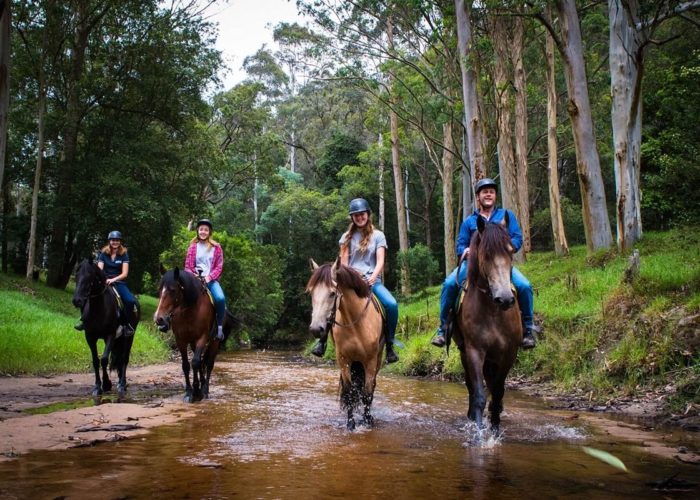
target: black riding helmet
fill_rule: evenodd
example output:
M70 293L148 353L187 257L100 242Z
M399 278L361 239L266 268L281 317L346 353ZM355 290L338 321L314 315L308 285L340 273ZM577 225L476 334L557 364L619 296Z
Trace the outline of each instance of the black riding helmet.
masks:
M213 227L212 222L208 219L204 218L197 221L196 225L197 230L201 225L205 225L209 227L210 231L213 231Z
M356 198L351 201L349 207L349 216L356 213L367 212L371 213L371 209L366 199L360 198Z
M480 180L476 183L475 189L475 193L477 194L483 189L487 187L491 187L498 191L498 186L496 182L492 179L490 178L484 178Z
M123 239L122 234L120 231L114 230L108 234L107 240L119 240L121 241Z

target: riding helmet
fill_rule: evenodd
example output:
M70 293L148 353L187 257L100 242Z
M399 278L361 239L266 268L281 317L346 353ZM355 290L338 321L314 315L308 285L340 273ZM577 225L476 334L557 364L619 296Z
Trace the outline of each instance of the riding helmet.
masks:
M498 186L496 182L492 179L490 178L484 178L480 180L476 183L475 189L475 193L477 194L483 189L487 187L495 188L497 192L498 190Z
M360 198L356 198L351 201L349 207L349 216L356 213L367 212L371 213L371 209L366 199Z
M122 240L122 234L120 231L114 230L115 231L111 231L108 235L107 240Z
M205 225L209 227L210 231L213 231L213 227L212 222L208 219L204 218L197 221L196 225L197 230L201 225Z

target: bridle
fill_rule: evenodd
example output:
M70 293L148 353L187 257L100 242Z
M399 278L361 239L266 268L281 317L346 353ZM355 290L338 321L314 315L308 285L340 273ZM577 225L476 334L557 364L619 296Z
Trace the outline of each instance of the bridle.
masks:
M341 323L335 320L336 313L343 295L339 290L336 283L334 282L332 290L335 294L334 304L326 320L326 334L331 331L332 327L335 325L345 328L350 328L357 324L361 320L362 320L366 313L371 300L371 291L368 296L363 309L359 316L350 323L348 324Z

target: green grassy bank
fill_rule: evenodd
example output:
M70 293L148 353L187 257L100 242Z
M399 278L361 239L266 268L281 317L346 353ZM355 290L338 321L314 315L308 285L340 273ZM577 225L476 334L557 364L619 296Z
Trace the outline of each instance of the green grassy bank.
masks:
M690 228L660 233L648 233L635 247L640 251L641 265L639 277L631 284L623 283L622 279L629 257L612 251L588 257L585 247L574 247L569 257L559 258L549 251L529 254L528 262L519 266L535 288L535 316L544 331L536 350L520 352L513 372L552 382L563 391L577 391L604 400L614 395L633 394L648 389L668 386L672 393L669 401L679 410L690 402L700 403L700 229ZM429 342L437 326L440 287L436 286L409 300L400 300L400 317L397 337L406 346L398 351L401 361L386 368L390 372L408 375L441 377L452 380L464 380L457 350L453 347L448 358L443 350L432 347Z
M79 317L78 312L71 304L72 290L64 291L49 288L39 283L31 283L21 278L0 273L0 375L15 375L30 374L39 375L66 372L83 372L92 370L90 355L83 333L72 329ZM138 327L131 354L131 365L142 365L166 361L170 352L163 338L151 325L151 319L156 305L154 297L141 296L140 300L142 307L142 318L146 318ZM99 340L98 349L102 350L103 344Z

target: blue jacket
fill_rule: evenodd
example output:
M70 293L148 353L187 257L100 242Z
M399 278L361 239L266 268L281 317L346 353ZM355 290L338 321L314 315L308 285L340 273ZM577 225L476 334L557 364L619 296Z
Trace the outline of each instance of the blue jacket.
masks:
M509 218L508 230L515 253L522 247L522 233L515 215L509 210L501 208L496 208L488 222L500 223L504 218L507 211ZM479 211L475 210L468 218L464 220L461 226L456 245L457 257L459 258L470 243L472 235L477 231L477 219L479 216Z

